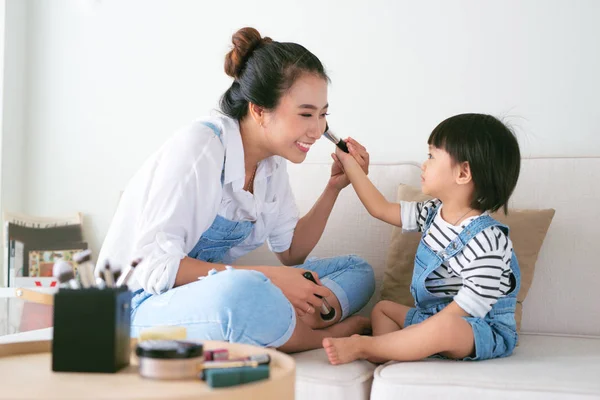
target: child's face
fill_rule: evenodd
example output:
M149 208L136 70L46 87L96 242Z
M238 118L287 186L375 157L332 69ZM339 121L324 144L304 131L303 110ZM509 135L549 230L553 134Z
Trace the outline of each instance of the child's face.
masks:
M445 150L429 145L428 159L423 163L421 179L423 193L441 199L453 189L456 183L456 165L453 164L451 156Z

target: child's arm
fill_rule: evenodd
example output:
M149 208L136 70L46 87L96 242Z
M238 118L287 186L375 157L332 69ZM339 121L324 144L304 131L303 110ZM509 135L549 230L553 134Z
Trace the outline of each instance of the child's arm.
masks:
M345 153L338 149L336 153L337 158L341 163L345 172L354 188L359 198L369 213L376 218L399 227L402 227L400 204L389 202L378 190L369 179L356 160L362 158L355 147L359 144L351 139L348 139L347 143L350 154Z

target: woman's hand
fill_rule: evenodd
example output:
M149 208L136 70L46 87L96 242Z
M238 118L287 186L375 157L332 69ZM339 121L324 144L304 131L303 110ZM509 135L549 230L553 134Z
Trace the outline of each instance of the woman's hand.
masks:
M318 311L323 303L322 299L319 299L316 295L324 297L331 295L331 291L322 285L316 272L310 271L318 284L315 284L302 275L308 270L297 268L280 266L282 267L264 267L260 269L271 281L274 284L281 289L283 293L296 309L299 316L303 316L306 314L314 314L317 309Z
M345 140L349 150L349 154L347 154L338 148L335 154L331 154L334 161L331 172L331 177L328 185L338 190L340 190L347 186L350 182L344 172L343 163L352 156L354 159L360 166L366 174L368 174L369 164L369 154L366 150L366 148L352 138L349 138Z

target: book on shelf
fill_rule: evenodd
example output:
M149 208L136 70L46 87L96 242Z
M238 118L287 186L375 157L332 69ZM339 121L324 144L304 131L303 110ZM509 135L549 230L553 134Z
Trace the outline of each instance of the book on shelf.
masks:
M3 213L4 224L5 268L7 287L56 286L58 282L52 275L53 264L61 258L72 265L75 274L77 273L76 265L73 261L73 255L89 247L83 238L82 217L80 213L65 217L36 217L28 215L12 213Z

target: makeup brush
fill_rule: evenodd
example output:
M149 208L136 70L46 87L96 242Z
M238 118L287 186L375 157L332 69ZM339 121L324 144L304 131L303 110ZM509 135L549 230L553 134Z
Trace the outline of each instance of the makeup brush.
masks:
M103 277L106 285L106 287L114 287L115 284L114 279L113 273L112 273L110 264L109 263L107 259L104 269L101 272L101 276Z
M79 283L75 280L75 276L71 265L67 262L63 260L60 260L54 263L53 270L53 276L58 279L59 283L59 287L75 289L79 289Z
M94 287L96 280L94 274L94 268L91 261L91 250L87 249L78 253L73 256L73 260L78 264L78 268L79 278L83 287L85 288Z
M111 266L111 269L113 273L113 279L115 283L115 286L120 276L122 271L120 266Z
M349 152L346 142L336 136L333 132L329 130L329 128L328 124L326 124L326 128L324 133L323 135L343 151L346 153L350 153Z
M321 306L321 316L323 320L327 321L331 320L335 317L336 313L335 309L329 305L326 299L319 295L314 295L323 300L323 304ZM307 279L313 282L313 283L317 284L316 280L309 270L302 275Z
M116 282L116 287L120 287L126 285L130 278L133 274L135 270L135 268L142 260L139 258L133 261L130 266L126 267L126 268L121 274L119 278Z

